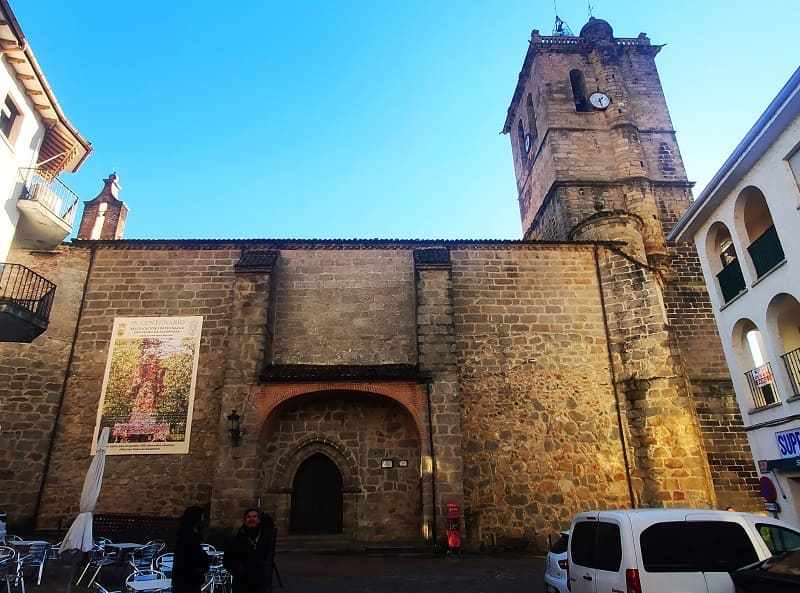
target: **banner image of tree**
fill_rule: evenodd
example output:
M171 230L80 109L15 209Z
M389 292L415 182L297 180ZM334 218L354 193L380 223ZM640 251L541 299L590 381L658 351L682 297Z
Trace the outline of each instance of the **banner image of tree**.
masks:
M199 346L201 317L183 318L121 318L116 320L108 362L96 434L106 425L112 430L108 453L163 453L188 451L188 440ZM181 444L180 450L170 450L170 444Z

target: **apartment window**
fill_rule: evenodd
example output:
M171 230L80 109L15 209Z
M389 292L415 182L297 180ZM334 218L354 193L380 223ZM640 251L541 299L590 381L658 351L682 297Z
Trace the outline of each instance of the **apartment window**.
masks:
M788 158L788 161L796 182L800 189L800 149L798 149L793 155Z
M776 403L780 401L771 365L767 358L765 345L761 332L754 327L750 327L744 334L746 345L755 367L745 373L753 400L754 407L758 409Z
M728 303L744 291L746 287L739 260L728 228L720 221L711 226L707 240L707 249L710 256L717 255L709 261L717 278L720 292L724 303Z
M0 131L9 142L14 142L21 118L21 112L13 100L10 95L6 95L0 114Z
M750 245L747 248L757 278L761 278L785 260L785 255L764 194L757 187L751 186L744 189L737 200L737 212L741 212Z

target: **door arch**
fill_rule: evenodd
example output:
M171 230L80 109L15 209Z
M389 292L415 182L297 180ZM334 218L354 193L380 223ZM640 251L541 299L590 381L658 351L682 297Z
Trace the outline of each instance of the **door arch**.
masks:
M342 475L338 467L327 455L318 452L311 455L299 465L293 480L291 502L289 531L293 534L341 534L343 530L343 482Z

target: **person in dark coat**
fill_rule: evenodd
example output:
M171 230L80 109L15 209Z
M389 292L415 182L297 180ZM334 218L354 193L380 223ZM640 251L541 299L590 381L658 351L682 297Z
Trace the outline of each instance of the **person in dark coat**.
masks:
M199 593L205 581L205 575L208 571L211 563L211 559L202 547L200 532L203 525L204 511L200 506L191 506L185 510L179 524L176 540L173 562L172 575L172 585L173 593Z
M244 512L242 525L235 536L229 543L225 550L223 558L223 564L233 577L232 584L233 593L270 593L272 589L272 576L274 556L275 532L274 522L267 513L260 514L258 509L251 508Z

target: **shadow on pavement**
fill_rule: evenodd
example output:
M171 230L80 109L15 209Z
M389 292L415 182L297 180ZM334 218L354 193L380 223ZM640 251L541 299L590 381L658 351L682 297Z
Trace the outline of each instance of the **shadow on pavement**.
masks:
M279 587L275 578L272 590L276 593L539 593L544 591L543 575L544 563L543 558L523 555L511 556L495 556L466 555L447 557L422 555L410 556L382 556L290 553L278 553L275 559L284 587ZM68 560L62 560L48 562L41 586L36 586L35 577L27 576L26 581L26 593L63 593L67 592L71 566ZM122 591L128 571L125 567L110 566L102 568L97 581L110 591ZM87 593L91 590L83 582L80 586L72 586L72 593ZM76 576L84 566L79 564Z

